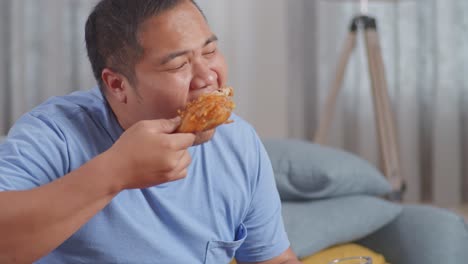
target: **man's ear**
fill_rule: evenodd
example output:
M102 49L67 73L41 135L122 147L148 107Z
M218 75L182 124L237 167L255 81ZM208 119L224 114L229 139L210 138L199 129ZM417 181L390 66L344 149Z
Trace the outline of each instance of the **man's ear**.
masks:
M107 92L107 96L113 97L115 99L119 102L122 103L126 103L127 101L128 84L127 80L124 76L120 74L115 72L108 68L105 68L102 72L101 79L102 77L103 82L106 87L105 88Z

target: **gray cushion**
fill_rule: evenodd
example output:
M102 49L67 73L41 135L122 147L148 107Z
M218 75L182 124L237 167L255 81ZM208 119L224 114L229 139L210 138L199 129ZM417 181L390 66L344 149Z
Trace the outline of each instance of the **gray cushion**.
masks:
M387 194L391 191L391 186L382 173L371 164L355 155L341 150L323 146L306 141L291 139L272 139L268 140L262 140L269 155L275 175L277 187L282 200L305 200L357 194L363 194L380 196Z
M303 257L308 256L330 246L342 243L351 242L364 237L379 229L397 217L401 211L401 205L388 202L380 198L369 196L350 196L348 197L340 197L331 199L302 202L282 202L282 212L286 230L291 243L291 247L299 257Z
M467 225L461 217L447 210L429 206L407 205L403 207L403 212L392 222L359 242L361 244L383 254L388 262L400 264L413 264L417 263L432 264L451 263L455 264L462 263L468 263L468 232Z

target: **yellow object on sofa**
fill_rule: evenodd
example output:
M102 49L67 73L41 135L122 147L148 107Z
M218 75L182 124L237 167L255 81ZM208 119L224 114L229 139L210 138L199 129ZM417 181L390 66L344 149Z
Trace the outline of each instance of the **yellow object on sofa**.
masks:
M345 244L332 247L323 250L311 256L302 259L301 262L304 264L327 264L335 259L356 256L369 256L373 259L373 264L387 264L383 256L371 250L359 245L350 243L352 244ZM236 264L235 259L229 264Z
M326 249L319 252L311 256L302 259L302 264L327 264L335 259L356 256L368 256L372 258L374 264L385 264L386 262L383 256L369 249L359 245L355 244L343 244Z

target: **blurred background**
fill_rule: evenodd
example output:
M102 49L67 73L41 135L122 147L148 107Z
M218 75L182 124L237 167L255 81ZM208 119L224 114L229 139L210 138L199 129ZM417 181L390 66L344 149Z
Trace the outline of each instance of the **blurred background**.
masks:
M468 202L468 0L407 0L399 1L369 2L369 14L377 18L380 41L382 47L387 79L398 131L403 170L408 186L405 200L409 202L429 202L437 205L451 207ZM252 123L262 138L296 138L312 140L317 127L319 118L352 17L360 12L360 6L354 1L319 0L198 0L218 38L229 65L230 83L236 90L237 113ZM0 0L0 135L5 134L18 117L49 97L95 86L86 54L84 42L84 21L97 0ZM329 141L330 145L355 153L375 164L379 161L374 116L364 42L359 38L357 47L350 60L333 122Z

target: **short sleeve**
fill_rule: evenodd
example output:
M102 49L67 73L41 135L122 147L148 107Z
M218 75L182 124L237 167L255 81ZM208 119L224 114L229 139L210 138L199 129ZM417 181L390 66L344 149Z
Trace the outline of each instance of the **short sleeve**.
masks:
M21 117L11 129L4 143L0 144L0 191L27 190L46 184L66 174L68 161L66 142L63 134L53 120L44 116L36 116L29 113Z
M289 248L290 244L284 226L281 213L281 201L275 183L272 167L267 154L260 140L257 137L257 149L258 157L255 188L249 209L243 223L247 231L247 236L245 241L236 253L236 259L245 262L256 262L268 260L280 255Z

